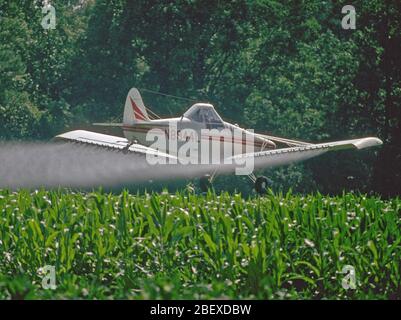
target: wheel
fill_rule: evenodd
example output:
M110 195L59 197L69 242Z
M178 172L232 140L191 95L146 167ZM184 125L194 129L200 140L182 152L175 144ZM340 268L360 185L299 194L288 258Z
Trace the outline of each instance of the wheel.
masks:
M257 177L255 181L255 189L258 194L265 194L267 190L269 185L271 185L271 180L264 176L259 176L261 177Z
M202 177L201 176L199 183L199 187L200 185L201 192L206 192L210 189L212 188L212 184L210 175L206 175Z

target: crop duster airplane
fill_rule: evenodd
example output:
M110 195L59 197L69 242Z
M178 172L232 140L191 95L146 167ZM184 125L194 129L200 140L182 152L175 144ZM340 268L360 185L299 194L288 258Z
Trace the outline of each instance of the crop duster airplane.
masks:
M251 171L243 170L252 180L258 193L264 193L270 181L264 176L255 177L254 170L273 167L303 161L323 154L327 152L348 149L358 150L381 145L382 141L375 137L320 143L317 144L255 133L224 121L218 114L212 105L207 103L194 103L182 116L174 118L156 119L154 113L145 106L138 89L132 88L129 92L126 99L123 118L123 123L98 123L94 125L113 127L120 127L123 131L125 138L82 130L71 131L56 136L55 140L75 142L102 147L127 153L134 153L144 155L153 159L164 160L154 165L164 165L171 163L176 166L192 165L200 178L200 186L203 192L210 187L213 179L218 174L238 173L238 168L248 160L252 160ZM195 161L188 161L187 150L198 150ZM219 162L208 154L217 146ZM154 143L157 139L166 143ZM184 148L186 152L178 152L180 148ZM188 143L192 146L185 148Z

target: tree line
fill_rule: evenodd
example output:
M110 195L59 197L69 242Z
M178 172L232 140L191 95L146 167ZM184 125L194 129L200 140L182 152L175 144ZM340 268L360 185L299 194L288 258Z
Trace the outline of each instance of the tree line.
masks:
M124 99L129 89L134 86L213 103L223 118L259 132L316 142L367 136L379 136L385 143L378 151L348 152L326 155L303 164L267 171L276 187L306 192L316 190L328 193L340 193L344 188L369 192L377 192L386 196L400 195L401 183L401 61L401 2L394 0L366 0L349 3L311 0L242 0L224 1L176 0L172 1L150 0L102 0L50 1L56 12L55 29L46 29L42 26L44 2L39 1L0 1L0 140L28 140L47 139L61 132L97 121L115 121L121 119ZM143 96L146 104L158 114L165 116L182 114L191 102L154 95L144 91ZM356 13L356 29L342 29L342 7L351 3Z

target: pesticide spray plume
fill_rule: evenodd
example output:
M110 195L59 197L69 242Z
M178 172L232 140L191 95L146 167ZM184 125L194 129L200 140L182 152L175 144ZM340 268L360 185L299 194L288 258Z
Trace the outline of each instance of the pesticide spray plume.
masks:
M69 143L37 143L4 143L0 144L0 188L38 188L43 187L47 188L62 187L94 187L105 186L110 187L143 182L151 180L162 180L199 177L211 171L210 167L191 165L187 166L170 164L162 165L149 165L144 154L127 154L98 147Z

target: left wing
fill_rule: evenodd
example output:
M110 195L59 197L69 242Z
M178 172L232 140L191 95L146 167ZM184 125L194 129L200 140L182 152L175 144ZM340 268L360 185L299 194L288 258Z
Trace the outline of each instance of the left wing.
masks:
M358 150L381 145L383 142L379 139L375 137L369 137L365 138L339 141L317 144L309 144L300 146L250 153L237 155L231 158L234 160L244 160L248 157L254 157L254 164L255 168L273 167L303 161L318 156L327 152L348 149L356 149Z
M307 145L311 145L311 143L303 141L295 140L288 139L275 136L273 136L265 134L256 134L254 135L259 136L266 139L286 145L290 147L300 146Z

